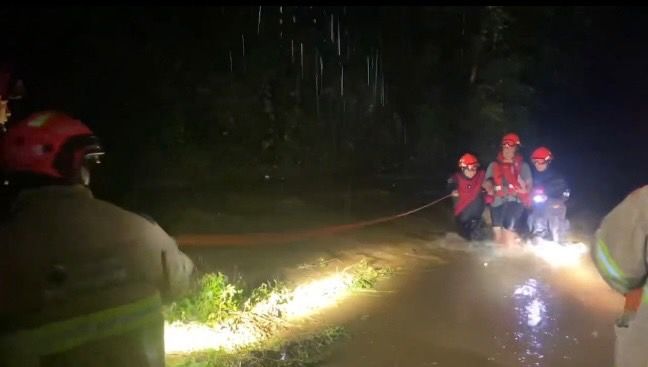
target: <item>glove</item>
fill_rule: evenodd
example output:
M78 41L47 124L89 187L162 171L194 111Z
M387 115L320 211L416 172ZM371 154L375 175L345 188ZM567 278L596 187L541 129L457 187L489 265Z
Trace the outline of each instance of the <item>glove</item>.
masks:
M631 321L635 318L636 314L636 313L632 311L624 310L624 311L620 317L616 319L616 326L620 328L628 328Z

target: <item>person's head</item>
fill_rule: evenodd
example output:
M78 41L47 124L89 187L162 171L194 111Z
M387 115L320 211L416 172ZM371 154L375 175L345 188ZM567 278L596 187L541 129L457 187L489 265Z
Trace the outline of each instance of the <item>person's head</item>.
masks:
M458 167L467 178L471 179L476 175L479 164L478 160L473 154L466 153L459 159L458 163Z
M0 166L11 181L18 185L37 185L56 184L60 185L89 184L89 167L99 162L99 158L105 153L95 134L84 124L80 121L60 112L49 111L32 114L24 120L12 125L0 139Z
M509 133L504 135L501 141L502 153L503 157L507 160L511 160L514 158L519 146L520 146L521 142L518 135L514 133Z
M546 170L551 162L553 158L553 154L548 148L544 147L540 147L535 149L531 155L531 159L534 166L538 172L542 172Z

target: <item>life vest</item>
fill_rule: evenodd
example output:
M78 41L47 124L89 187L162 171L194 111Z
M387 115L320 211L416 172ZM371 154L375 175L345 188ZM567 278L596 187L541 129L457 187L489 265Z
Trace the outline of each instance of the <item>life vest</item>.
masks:
M455 173L454 178L457 185L457 190L459 194L458 199L454 207L454 212L455 216L460 214L463 210L475 200L480 199L481 190L485 175L484 170L478 170L475 176L471 180L461 173Z
M520 177L521 167L524 162L523 157L520 155L516 154L512 162L505 162L501 152L497 155L497 159L494 163L492 176L494 183L494 188L495 196L503 197L511 195L517 197L523 205L530 208L531 202L529 193L521 193L522 186L520 184L518 178Z

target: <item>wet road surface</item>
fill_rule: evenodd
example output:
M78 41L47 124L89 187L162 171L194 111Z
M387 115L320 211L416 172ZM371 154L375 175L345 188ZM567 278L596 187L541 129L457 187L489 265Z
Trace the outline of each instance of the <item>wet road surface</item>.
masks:
M530 256L494 257L490 254L445 252L447 262L440 266L420 266L397 277L384 286L392 291L360 301L366 313L346 323L352 338L337 346L325 366L541 366L549 367L576 366L612 366L613 348L613 322L622 306L622 299L611 291L594 270L586 254L581 265L555 270L542 260ZM352 312L358 306L348 305L340 307L339 313Z

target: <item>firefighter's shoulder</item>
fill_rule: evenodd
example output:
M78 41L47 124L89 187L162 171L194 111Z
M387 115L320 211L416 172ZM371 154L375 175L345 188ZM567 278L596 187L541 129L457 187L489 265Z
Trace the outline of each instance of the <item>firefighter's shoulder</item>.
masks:
M134 213L143 218L148 222L156 226L159 226L157 222L153 217L148 214L141 212Z

